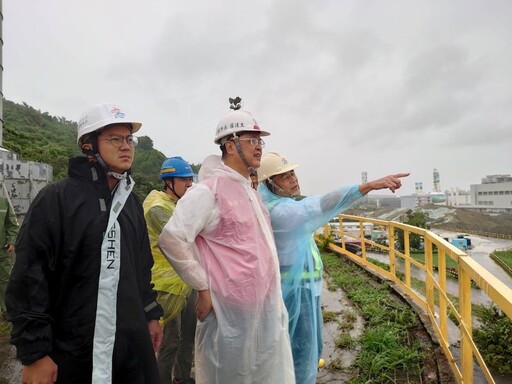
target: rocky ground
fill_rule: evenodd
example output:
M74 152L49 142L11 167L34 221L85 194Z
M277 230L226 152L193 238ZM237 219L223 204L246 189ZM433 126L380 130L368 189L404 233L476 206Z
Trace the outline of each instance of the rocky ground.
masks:
M21 383L21 366L15 358L15 350L9 343L10 324L4 321L0 317L0 384L17 384Z

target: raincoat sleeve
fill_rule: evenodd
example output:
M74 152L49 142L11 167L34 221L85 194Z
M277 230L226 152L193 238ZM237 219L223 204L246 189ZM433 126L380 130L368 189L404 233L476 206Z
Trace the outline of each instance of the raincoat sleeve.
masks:
M154 262L151 251L147 229L146 227L142 210L142 205L139 203L141 219L141 228L140 233L142 234L140 255L141 254L143 258L143 268L140 272L140 280L144 310L147 321L159 319L163 314L163 310L159 303L156 301L157 293L154 288L154 285L151 281L151 270Z
M204 290L209 289L208 280L206 274L197 257L197 253L195 245L195 239L201 232L210 230L216 225L219 219L219 215L213 194L207 186L198 184L188 190L186 194L179 200L173 215L162 231L158 244L164 255L183 280L193 289L198 290Z
M295 201L291 210L288 204L279 204L272 211L272 225L281 228L285 227L291 229L305 226L305 232L312 233L331 219L338 214L349 208L358 200L363 196L359 191L357 184L345 187L340 187L326 194L309 196L299 201ZM268 188L266 193L271 194Z

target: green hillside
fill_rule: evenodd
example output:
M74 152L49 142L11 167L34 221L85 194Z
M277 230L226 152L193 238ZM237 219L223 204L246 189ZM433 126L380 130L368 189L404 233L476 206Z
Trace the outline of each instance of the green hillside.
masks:
M24 103L20 104L4 99L4 116L3 147L17 154L19 159L50 164L53 168L54 181L67 177L68 157L76 156L81 154L76 145L76 129L77 123L62 117L51 116L48 112L42 112ZM139 144L136 148L136 154L131 176L136 180L135 191L142 200L154 188L160 189L162 184L158 177L160 167L166 156L159 151L153 148L153 142L149 136L139 136ZM192 168L197 172L199 165L192 164Z

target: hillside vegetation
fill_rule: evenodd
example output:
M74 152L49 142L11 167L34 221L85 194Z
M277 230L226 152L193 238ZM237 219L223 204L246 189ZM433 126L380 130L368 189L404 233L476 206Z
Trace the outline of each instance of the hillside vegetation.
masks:
M3 147L17 154L21 160L40 162L50 164L53 168L54 181L67 177L68 158L82 154L76 146L76 133L77 123L69 120L64 117L55 117L46 112L39 111L25 103L20 104L4 99L4 118ZM139 136L139 144L136 148L136 154L132 171L132 176L136 182L134 190L142 200L154 188L160 189L162 184L158 177L159 170L166 157L162 152L154 149L152 139L147 136ZM199 165L192 164L192 168L197 172Z

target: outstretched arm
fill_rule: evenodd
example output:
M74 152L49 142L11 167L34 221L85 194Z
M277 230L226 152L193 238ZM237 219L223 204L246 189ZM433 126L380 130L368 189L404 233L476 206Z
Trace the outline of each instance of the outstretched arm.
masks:
M389 175L382 178L359 185L359 191L365 195L371 191L375 190L388 189L394 192L401 187L401 178L409 176L410 173L396 173L398 174Z

